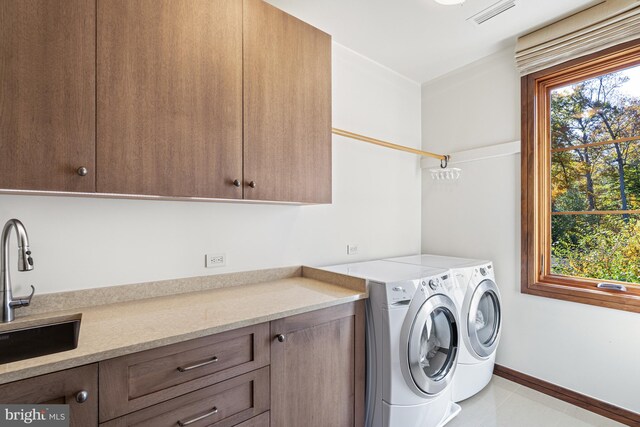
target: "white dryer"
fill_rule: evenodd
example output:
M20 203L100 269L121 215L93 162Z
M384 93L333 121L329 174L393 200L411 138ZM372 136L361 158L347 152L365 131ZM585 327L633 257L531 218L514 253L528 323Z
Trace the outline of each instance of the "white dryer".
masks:
M390 259L391 261L427 267L449 269L454 279L452 288L449 293L454 300L459 311L461 339L464 344L460 350L459 365L453 381L452 398L456 402L469 398L483 389L491 379L495 362L496 349L499 343L502 322L500 293L495 282L494 268L490 261L448 257L433 255L417 255Z
M369 294L367 305L367 409L366 427L442 427L459 413L460 407L452 402L450 384L457 365L459 342L459 331L457 310L452 299L443 292L451 278L448 271L385 261L370 261L322 268L330 271L367 279Z

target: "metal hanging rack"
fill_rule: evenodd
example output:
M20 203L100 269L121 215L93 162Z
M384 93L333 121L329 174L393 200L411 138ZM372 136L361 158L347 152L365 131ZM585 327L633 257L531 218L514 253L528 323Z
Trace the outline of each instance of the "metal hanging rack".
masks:
M437 154L412 148L369 137L344 130L336 128L332 128L332 133L338 135L353 139L397 150L416 154L425 157L429 157L441 160L441 168L446 168L450 157L446 155Z

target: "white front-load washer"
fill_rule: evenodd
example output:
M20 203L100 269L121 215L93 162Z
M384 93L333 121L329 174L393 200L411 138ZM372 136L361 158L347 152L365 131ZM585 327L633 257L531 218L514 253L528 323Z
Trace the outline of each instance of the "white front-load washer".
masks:
M459 342L458 314L453 300L443 292L452 280L447 270L427 268L385 261L369 261L321 268L334 272L367 279L369 297L367 303L367 405L366 427L430 427L443 426L460 412L460 407L452 402L450 385L457 365Z
M426 267L450 269L453 280L453 287L449 292L459 310L461 337L462 343L458 365L452 388L452 398L456 402L469 398L483 389L491 379L495 362L496 349L499 343L502 323L501 300L499 291L495 281L494 268L490 261L430 255L418 255L413 256L387 259L391 261Z

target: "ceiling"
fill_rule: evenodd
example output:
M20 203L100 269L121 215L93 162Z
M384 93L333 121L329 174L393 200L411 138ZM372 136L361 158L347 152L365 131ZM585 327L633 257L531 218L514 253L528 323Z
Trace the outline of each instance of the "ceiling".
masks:
M584 8L602 2L597 0L516 0L516 6L479 26L466 19L492 5L499 0L467 0L463 5L445 6L438 4L433 0L267 0L268 2L332 35L333 40L419 83L425 82L507 47L513 46L517 37Z

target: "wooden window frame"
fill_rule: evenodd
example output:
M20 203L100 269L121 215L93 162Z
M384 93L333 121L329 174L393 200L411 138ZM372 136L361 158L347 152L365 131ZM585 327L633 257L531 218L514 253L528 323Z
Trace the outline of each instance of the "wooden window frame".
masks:
M521 176L522 189L521 198L521 293L635 312L640 312L640 289L629 286L627 292L600 289L595 286L603 280L556 275L550 274L550 262L551 211L550 186L551 143L549 130L550 93L551 89L582 81L595 76L640 64L640 43L639 39L527 75L521 78L522 137ZM605 281L611 283L629 284L624 282Z

